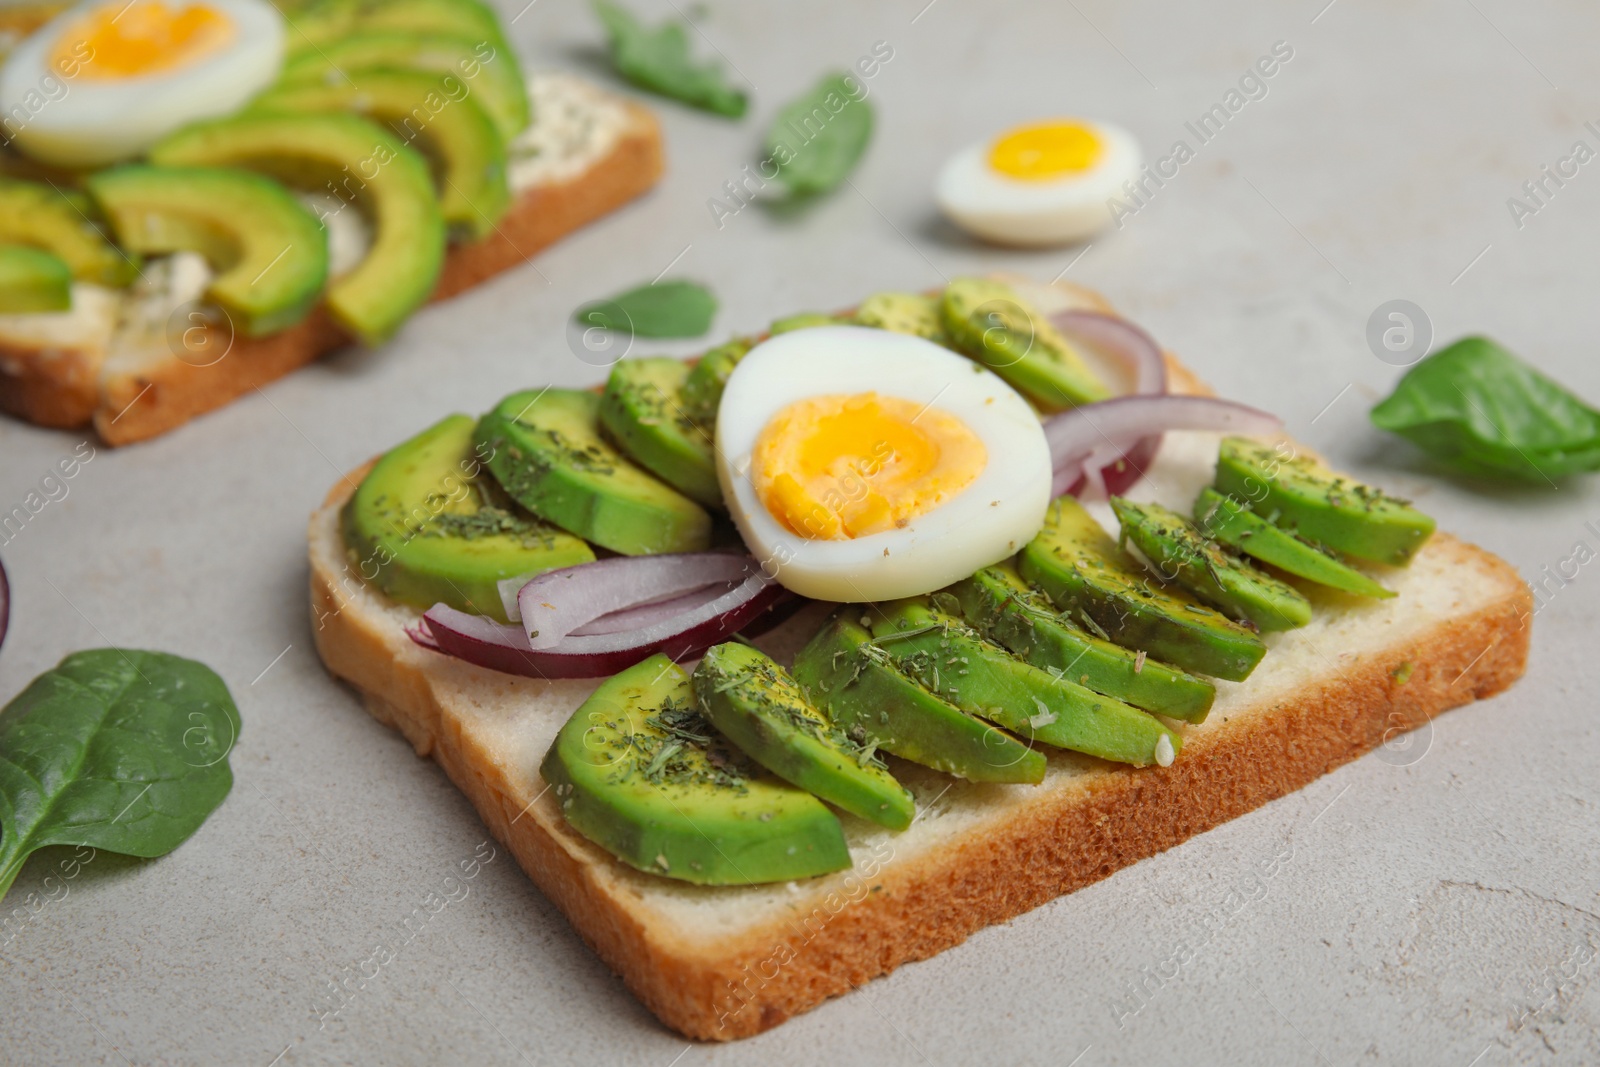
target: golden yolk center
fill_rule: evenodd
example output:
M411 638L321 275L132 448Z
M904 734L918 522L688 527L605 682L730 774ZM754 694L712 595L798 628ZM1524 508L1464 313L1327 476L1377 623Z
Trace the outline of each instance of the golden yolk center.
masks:
M1104 154L1104 144L1091 127L1077 122L1060 121L1015 128L1002 136L991 146L988 162L991 169L1008 177L1024 180L1046 180L1081 174L1095 166Z
M774 415L759 435L751 461L751 475L759 498L770 514L789 530L807 539L848 539L898 528L955 497L980 475L988 460L984 444L965 423L943 410L904 399L870 393L821 395L792 403Z
M225 48L236 35L234 23L225 13L199 3L171 7L163 0L113 0L89 11L61 34L52 50L51 63L54 70L81 64L81 77L93 80L113 80L169 71L186 66Z

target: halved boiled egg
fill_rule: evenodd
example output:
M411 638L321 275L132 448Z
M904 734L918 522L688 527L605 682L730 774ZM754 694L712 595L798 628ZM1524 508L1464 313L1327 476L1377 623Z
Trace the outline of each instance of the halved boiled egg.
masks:
M1107 201L1127 195L1122 185L1139 179L1141 156L1138 144L1129 132L1110 124L1079 119L1057 119L1012 128L991 141L970 146L948 160L937 181L936 198L941 210L953 223L979 237L1003 244L1038 246L1082 240L1105 228L1112 218Z
M1051 494L1051 459L1039 418L1023 399L991 371L920 337L855 326L829 325L783 333L754 347L734 369L718 408L716 435L718 475L729 511L749 549L786 588L813 598L845 602L882 600L930 592L1013 554L1039 531Z
M8 140L37 160L64 167L98 166L137 156L166 134L192 121L232 113L278 77L285 49L285 21L267 0L91 0L59 15L13 50L0 71L0 122Z

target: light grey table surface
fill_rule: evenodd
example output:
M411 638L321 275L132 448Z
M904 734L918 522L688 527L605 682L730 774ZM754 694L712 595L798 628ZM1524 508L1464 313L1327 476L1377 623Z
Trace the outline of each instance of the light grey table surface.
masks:
M650 196L477 290L422 313L380 352L346 352L159 440L96 457L3 551L15 590L13 630L0 656L0 698L74 650L107 644L165 649L207 661L228 681L244 714L232 795L188 843L157 862L101 855L0 947L0 1061L23 1064L840 1064L1498 1064L1600 1062L1600 900L1594 575L1585 570L1538 614L1529 674L1510 694L1448 714L1409 746L1362 759L1293 795L753 1039L730 1046L689 1046L639 1006L501 851L340 1015L319 1028L318 997L482 843L486 831L441 772L372 719L318 664L307 619L304 521L337 475L452 409L477 413L513 387L597 380L563 338L572 308L662 272L705 280L721 298L717 337L799 309L845 307L875 289L928 287L961 272L1005 268L1097 286L1227 395L1271 409L1339 464L1415 498L1450 530L1506 556L1528 578L1568 557L1600 512L1594 479L1549 489L1483 491L1439 477L1365 416L1400 373L1367 349L1368 314L1399 297L1424 307L1439 338L1487 331L1591 398L1599 398L1600 163L1587 165L1518 229L1506 201L1581 140L1599 149L1598 9L1573 1L1526 9L1502 0L1171 5L957 0L739 5L723 0L704 13L702 50L714 46L755 85L751 115L737 124L659 102L670 157L668 176ZM1070 112L1113 119L1134 130L1154 158L1169 146L1279 40L1294 56L1124 227L1081 250L1010 254L969 244L935 219L930 180L946 155L1017 120ZM827 67L851 64L884 40L894 57L869 84L880 127L854 182L795 220L750 207L716 227L707 201L756 154L767 118ZM593 72L598 25L580 2L537 0L510 29L536 63ZM0 507L8 509L84 437L0 420ZM44 862L16 881L7 908L40 888ZM1155 991L1139 1013L1118 1008L1139 981ZM1209 940L1193 934L1208 909L1229 915Z

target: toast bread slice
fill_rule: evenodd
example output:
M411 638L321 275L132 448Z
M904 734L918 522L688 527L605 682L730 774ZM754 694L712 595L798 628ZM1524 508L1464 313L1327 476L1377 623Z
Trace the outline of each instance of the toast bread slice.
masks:
M148 351L116 351L110 321L102 328L83 322L66 331L43 328L0 330L0 410L43 426L69 429L91 424L107 445L124 445L157 436L297 369L352 340L320 305L305 320L283 331L262 338L231 337L217 329L202 343L197 337L181 356L164 345ZM550 244L609 213L648 190L664 171L664 157L659 124L650 110L618 97L606 98L626 114L611 149L575 173L557 173L522 188L504 218L485 239L450 246L431 300L451 297L525 261ZM75 309L87 298L86 316L109 314L97 304L95 287L75 286ZM26 316L32 326L46 317ZM207 353L203 358L188 357L188 351Z
M374 717L401 732L419 754L436 760L534 882L557 904L583 939L665 1024L695 1039L724 1040L753 1035L905 963L942 952L987 925L1002 922L1306 785L1442 711L1504 690L1526 669L1532 605L1529 589L1505 561L1445 534L1436 534L1407 569L1384 572L1399 597L1375 603L1328 592L1307 628L1266 637L1270 653L1244 683L1217 682L1217 702L1205 724L1184 727L1184 750L1170 767L1135 769L1053 750L1042 786L972 784L890 758L893 771L917 798L918 818L900 835L843 814L854 868L797 884L700 888L630 869L570 829L537 770L557 730L597 683L578 680L544 681L499 674L419 648L403 632L420 614L373 591L350 570L339 531L338 512L364 472L356 470L332 490L309 526L312 624L319 653L330 672L357 688ZM1217 436L1173 433L1133 495L1185 510L1212 474ZM780 659L792 654L821 621L820 609L809 609L757 642ZM1087 291L1058 287L1056 306L1105 306ZM1209 392L1170 356L1174 392ZM1048 294L1030 285L1029 296L1044 304Z

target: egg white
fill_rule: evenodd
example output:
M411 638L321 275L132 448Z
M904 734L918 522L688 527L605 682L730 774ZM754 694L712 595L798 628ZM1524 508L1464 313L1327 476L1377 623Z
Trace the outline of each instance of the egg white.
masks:
M778 335L754 347L734 369L718 408L716 438L718 473L727 507L749 550L782 585L806 597L843 602L884 600L930 592L1016 553L1041 527L1050 496L1051 460L1038 416L1020 396L989 370L922 338L863 327L838 325L809 328ZM751 457L762 429L782 408L810 396L869 392L938 407L961 421L984 443L987 465L963 491L900 528L843 540L812 540L793 533L764 507L751 477Z
M1049 246L1084 240L1105 228L1111 221L1108 199L1126 196L1123 183L1137 180L1143 160L1135 137L1122 128L1102 122L1085 122L1102 143L1102 155L1085 173L1049 179L1028 180L1012 178L990 168L988 160L993 140L966 147L947 162L936 181L936 199L942 212L958 226L976 236L996 243L1024 246Z
M134 77L95 80L50 69L51 54L62 36L88 12L101 5L99 0L90 0L61 14L15 48L0 71L0 119L20 150L43 162L66 167L99 166L138 156L165 135L192 121L234 113L278 76L285 52L285 21L267 0L204 0L205 4L228 16L235 30L230 44L188 66Z

